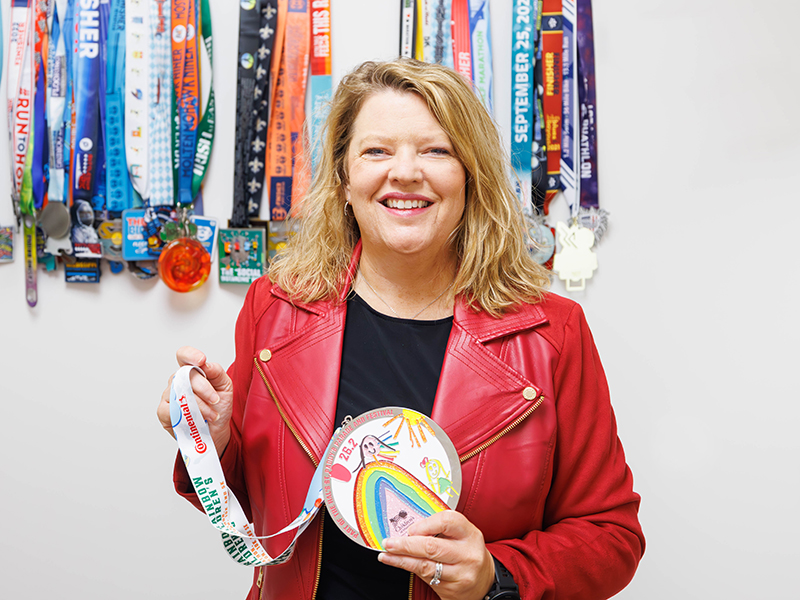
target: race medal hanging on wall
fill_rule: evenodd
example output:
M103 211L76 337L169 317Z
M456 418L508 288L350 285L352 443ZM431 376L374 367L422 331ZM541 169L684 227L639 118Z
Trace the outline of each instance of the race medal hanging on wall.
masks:
M428 417L415 411L396 407L387 407L368 412L346 423L324 457L323 492L328 511L336 524L349 538L363 546L382 551L382 542L385 538L404 536L412 524L435 513L456 507L461 489L460 462L454 446L441 428Z
M237 103L233 206L228 228L221 229L218 236L219 283L242 283L248 285L263 274L265 265L266 233L264 227L251 227L251 216L258 217L264 184L266 153L266 132L270 102L269 93L270 67L275 47L278 11L276 0L240 0L240 9L237 78Z

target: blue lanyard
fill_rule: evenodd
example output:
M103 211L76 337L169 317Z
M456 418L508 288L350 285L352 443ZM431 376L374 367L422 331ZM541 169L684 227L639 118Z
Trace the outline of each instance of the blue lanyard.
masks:
M100 102L99 95L102 60L100 51L101 47L100 30L100 10L85 9L80 5L76 5L78 21L77 57L74 66L76 72L75 89L76 95L75 102L76 122L74 160L71 166L73 198L91 201L95 188L98 170L98 148L100 141Z
M531 197L531 179L534 113L533 109L534 99L533 79L534 59L534 24L536 20L536 4L530 0L514 0L513 14L511 79L512 83L511 105L512 117L511 156L512 167L516 174L517 195L526 214L532 212Z
M125 34L125 0L110 0L110 12L108 21L106 70L104 134L106 154L106 181L107 209L112 212L120 212L132 207L132 188L128 174L125 153L124 122Z

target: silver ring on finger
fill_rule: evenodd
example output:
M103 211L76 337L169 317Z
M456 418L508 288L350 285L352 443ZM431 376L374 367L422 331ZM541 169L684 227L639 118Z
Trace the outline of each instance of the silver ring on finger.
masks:
M441 562L437 562L435 566L435 572L433 577L428 584L431 586L436 586L441 582L441 578L443 570L443 565Z

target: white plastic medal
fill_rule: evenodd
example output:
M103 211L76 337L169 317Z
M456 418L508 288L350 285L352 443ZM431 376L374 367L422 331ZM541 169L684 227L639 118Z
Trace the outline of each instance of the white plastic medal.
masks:
M202 371L196 367L183 366L174 375L170 393L170 413L177 442L196 493L212 525L221 532L224 547L233 560L242 565L255 567L282 564L291 557L297 539L307 527L322 506L322 465L317 468L310 484L303 508L297 518L280 531L270 535L256 536L253 524L248 521L240 504L226 483L219 459L207 424L203 419L191 387L190 376L192 370ZM288 547L273 559L259 541L297 529Z
M584 291L586 279L592 278L593 273L597 268L597 258L592 248L594 244L594 234L588 229L575 222L569 227L561 221L556 226L558 240L562 249L554 256L553 269L564 283L568 291Z
M147 199L149 195L148 165L149 157L148 145L149 133L148 110L149 100L149 39L150 31L149 0L129 0L126 4L125 16L126 24L126 61L124 125L127 163L133 187L143 199Z
M348 538L366 547L381 551L384 538L406 536L408 528L415 522L448 508L456 509L461 489L461 475L460 462L455 448L443 430L430 418L418 412L400 407L384 407L367 412L345 423L324 456L323 490L327 510L338 527Z

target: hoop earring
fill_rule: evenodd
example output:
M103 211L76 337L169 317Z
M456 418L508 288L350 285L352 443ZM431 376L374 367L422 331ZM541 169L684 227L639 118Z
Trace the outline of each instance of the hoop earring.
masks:
M344 205L344 216L346 217L350 216L348 214L348 206L350 205L349 201L346 200L345 204Z

